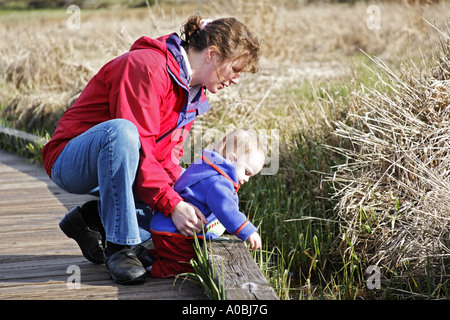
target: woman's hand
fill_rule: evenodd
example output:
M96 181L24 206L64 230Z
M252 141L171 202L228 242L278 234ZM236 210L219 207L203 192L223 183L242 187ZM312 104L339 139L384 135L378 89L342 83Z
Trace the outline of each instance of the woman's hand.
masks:
M194 236L194 229L196 233L201 232L203 225L208 224L207 220L203 214L198 208L191 204L184 201L180 201L175 207L171 214L172 221L175 225L180 233L184 236Z

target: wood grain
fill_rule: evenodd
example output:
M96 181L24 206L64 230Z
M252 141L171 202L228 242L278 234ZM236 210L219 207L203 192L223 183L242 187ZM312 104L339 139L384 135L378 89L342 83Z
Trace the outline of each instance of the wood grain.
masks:
M94 265L84 258L75 241L66 237L58 227L58 223L68 210L93 198L89 196L68 194L61 190L51 182L42 167L31 164L26 160L10 153L0 150L0 300L17 299L43 300L63 299L80 300L127 299L138 300L142 299L183 300L207 299L203 289L195 283L181 279L148 279L143 285L133 286L120 286L111 280L104 265ZM78 266L80 271L80 289L70 289L72 281L68 281L73 272L68 272L68 266Z
M211 242L210 252L214 259L214 263L219 283L224 283L226 296L226 300L278 300L277 296L272 288L253 259L245 243L233 236L229 236L227 240L217 240Z

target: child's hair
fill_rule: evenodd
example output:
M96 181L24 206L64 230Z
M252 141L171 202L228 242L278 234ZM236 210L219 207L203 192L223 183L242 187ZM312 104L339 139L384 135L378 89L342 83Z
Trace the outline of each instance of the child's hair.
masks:
M224 158L231 152L235 153L237 158L254 153L259 152L264 155L264 149L258 137L254 131L241 129L236 129L228 134L220 141L215 145L214 150L218 153Z
M191 48L201 51L210 46L215 46L217 49L222 61L229 59L233 61L238 60L244 61L246 66L243 72L257 73L259 66L259 59L261 54L260 43L257 37L250 32L246 25L234 18L223 18L214 20L207 25L202 27L201 23L202 19L198 14L190 17L186 23L181 27L181 34L185 42L184 46L187 50Z

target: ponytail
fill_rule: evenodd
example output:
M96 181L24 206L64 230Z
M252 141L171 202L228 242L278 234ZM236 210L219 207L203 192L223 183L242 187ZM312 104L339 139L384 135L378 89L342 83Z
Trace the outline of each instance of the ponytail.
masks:
M201 29L201 22L202 18L198 15L194 16L191 16L186 23L182 26L181 30L181 34L188 48L189 48L189 44L191 43L193 38L194 38L200 33Z
M186 50L193 49L197 51L201 51L210 46L215 46L219 53L222 61L229 59L234 60L242 59L245 63L246 67L244 71L253 73L257 72L259 68L260 48L260 44L258 38L254 36L244 24L234 18L225 18L214 20L203 20L200 15L196 15L190 17L181 29L181 35L184 41L184 46Z

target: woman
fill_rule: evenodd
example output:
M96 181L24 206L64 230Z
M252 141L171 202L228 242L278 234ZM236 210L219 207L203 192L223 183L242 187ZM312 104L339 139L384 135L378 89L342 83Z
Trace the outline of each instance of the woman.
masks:
M209 109L204 90L213 93L238 82L241 72L257 72L260 53L259 42L242 23L233 18L226 18L215 20L202 20L200 16L189 17L182 29L182 39L176 33L155 39L143 37L135 42L129 52L109 62L93 77L72 107L68 109L60 120L52 138L44 148L42 154L47 173L58 186L67 192L81 194L99 192L100 202L89 202L68 212L59 225L66 235L76 240L85 257L95 263L105 263L112 278L120 283L142 282L145 278L145 270L130 246L142 243L142 230L148 230L151 209L157 210L171 217L181 234L188 236L199 231L206 219L197 208L183 200L172 187L182 171L178 162L182 155L182 146L194 119Z

